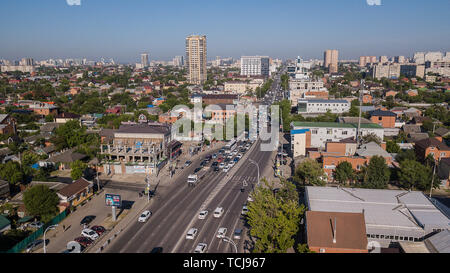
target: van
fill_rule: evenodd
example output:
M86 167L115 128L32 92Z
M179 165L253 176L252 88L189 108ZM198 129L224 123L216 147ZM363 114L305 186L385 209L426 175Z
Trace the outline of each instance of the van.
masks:
M215 218L219 218L223 215L224 209L221 207L217 207L214 212L214 216Z

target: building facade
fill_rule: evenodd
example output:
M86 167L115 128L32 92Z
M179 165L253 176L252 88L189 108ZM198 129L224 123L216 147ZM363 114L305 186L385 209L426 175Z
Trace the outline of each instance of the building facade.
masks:
M324 67L328 68L329 69L329 73L337 73L338 71L338 50L326 50L324 53Z
M334 114L339 114L347 112L350 110L350 102L343 100L306 100L298 99L298 105L297 109L299 114L323 114L329 111Z
M207 54L206 37L205 35L201 36L197 35L191 35L186 38L186 64L188 71L188 82L191 84L202 85L207 79Z
M269 57L265 56L242 56L241 59L241 75L246 76L269 76L269 72L270 64Z

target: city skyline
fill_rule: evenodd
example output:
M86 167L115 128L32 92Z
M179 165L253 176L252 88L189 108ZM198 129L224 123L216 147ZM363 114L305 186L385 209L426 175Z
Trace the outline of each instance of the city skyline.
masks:
M38 1L22 0L11 2L1 2L0 7L4 10L20 10L20 14L13 11L0 18L0 24L10 26L1 29L0 59L14 60L29 57L36 59L61 58L85 58L89 59L112 58L121 63L134 63L140 61L140 53L149 51L151 60L170 60L175 56L184 54L184 38L194 33L208 36L208 61L215 56L230 56L236 59L248 55L258 55L286 59L300 55L307 59L321 59L325 50L332 47L340 51L340 59L356 59L364 55L411 56L416 51L448 51L450 47L450 33L448 27L450 20L445 11L450 9L450 2L438 0L425 3L421 1L383 1L381 5L369 5L364 0L352 0L339 2L327 0L315 1L285 1L276 3L268 1L247 1L237 6L224 1L218 1L213 8L206 5L206 1L201 0L190 3L179 1L164 2L160 1L129 3L118 1L82 1L80 5L69 6L65 1ZM203 16L189 17L194 10L199 10ZM410 16L419 12L423 15L419 21Z

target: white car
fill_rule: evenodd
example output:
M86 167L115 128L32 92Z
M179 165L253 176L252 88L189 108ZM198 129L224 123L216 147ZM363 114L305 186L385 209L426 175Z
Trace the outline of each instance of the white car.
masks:
M84 229L83 231L82 229L81 235L88 238L92 240L96 240L99 236L94 230L90 229Z
M219 165L219 168L223 169L225 167L225 163L223 162L222 161Z
M215 237L220 238L224 238L224 236L225 236L227 232L227 228L222 227L220 228L219 229L217 233L217 236Z
M229 171L230 167L231 166L227 165L223 167L223 172L225 172L225 173Z
M207 217L208 213L208 211L206 210L202 210L199 214L198 219L205 219Z
M143 212L142 213L138 219L138 222L146 222L151 215L152 213L149 211L147 210Z
M194 253L203 253L205 252L207 248L207 244L203 243L199 243L196 247L194 251Z
M248 207L247 206L243 206L242 212L241 213L242 215L246 215L248 212Z
M231 168L234 166L236 162L235 161L231 161L228 163L228 167Z
M193 228L189 229L189 230L186 236L186 239L194 239L198 231L198 229L196 228Z
M222 215L224 211L225 210L221 207L217 207L214 212L214 217L216 218L220 218Z

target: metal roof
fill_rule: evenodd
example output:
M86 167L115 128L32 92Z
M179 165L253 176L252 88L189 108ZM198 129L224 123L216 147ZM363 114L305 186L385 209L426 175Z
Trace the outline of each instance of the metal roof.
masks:
M367 233L370 234L379 234L404 236L420 238L432 232L434 228L445 229L450 228L450 220L438 209L432 204L422 192L414 191L373 189L351 188L323 187L307 187L306 191L309 210L316 211L343 212L360 212L364 211Z

